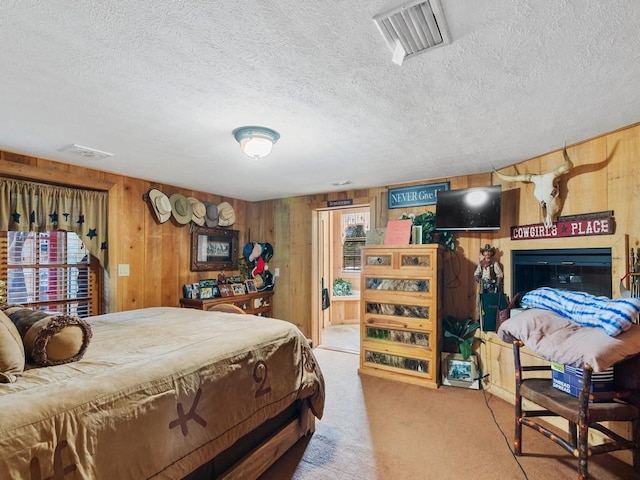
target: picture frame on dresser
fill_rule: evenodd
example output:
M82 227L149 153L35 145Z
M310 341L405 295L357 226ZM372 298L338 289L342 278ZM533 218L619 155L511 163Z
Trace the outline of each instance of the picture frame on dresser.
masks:
M479 389L478 361L476 355L471 355L468 359L464 359L462 355L458 353L441 352L441 361L442 383L444 385L464 388Z
M242 295L246 294L245 288L245 284L243 283L235 283L230 286L232 286L234 295Z
M245 281L247 292L248 293L253 293L257 292L257 288L253 279L249 279Z
M222 297L227 297L234 296L234 292L231 284L224 284L218 286L221 298Z
M239 231L219 228L218 228L196 227L191 234L191 271L234 270L238 270L238 253Z

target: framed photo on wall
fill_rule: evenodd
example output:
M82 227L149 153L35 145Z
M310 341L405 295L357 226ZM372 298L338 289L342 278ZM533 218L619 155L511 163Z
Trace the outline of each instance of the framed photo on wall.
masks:
M238 270L238 248L239 231L217 228L196 227L191 234L191 271L226 270Z

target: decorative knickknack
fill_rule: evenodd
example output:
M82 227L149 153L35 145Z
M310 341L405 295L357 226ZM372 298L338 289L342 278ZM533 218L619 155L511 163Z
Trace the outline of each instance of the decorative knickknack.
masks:
M341 278L336 278L333 282L333 296L348 296L352 295L352 282L348 281Z
M432 212L428 211L418 215L411 213L408 214L404 213L399 219L411 219L413 227L420 227L421 231L421 244L427 244L438 243L453 251L456 247L455 243L455 239L452 233L447 231L435 231L436 221L436 215Z
M442 383L446 385L474 389L479 389L479 383L480 377L477 358L473 353L473 346L476 341L484 343L482 339L475 336L475 332L480 326L480 322L475 322L471 319L459 319L448 316L443 319L444 344L441 359Z

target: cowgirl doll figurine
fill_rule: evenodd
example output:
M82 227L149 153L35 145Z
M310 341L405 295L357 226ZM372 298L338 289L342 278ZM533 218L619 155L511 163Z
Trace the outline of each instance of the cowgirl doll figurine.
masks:
M482 256L474 273L475 280L480 284L480 293L501 293L503 289L503 279L504 275L500 267L499 263L494 260L495 252L495 248L490 246L491 245L487 244L479 250Z

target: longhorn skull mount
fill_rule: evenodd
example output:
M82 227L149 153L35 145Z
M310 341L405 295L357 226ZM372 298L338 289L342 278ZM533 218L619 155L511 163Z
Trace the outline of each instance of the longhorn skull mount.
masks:
M571 170L571 162L567 153L565 144L563 150L564 162L560 165L551 171L543 174L531 174L505 175L500 173L494 169L494 173L501 179L505 181L515 182L517 181L531 183L535 184L534 195L540 205L544 224L547 228L551 227L556 220L560 209L558 182L558 178Z

